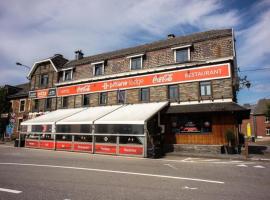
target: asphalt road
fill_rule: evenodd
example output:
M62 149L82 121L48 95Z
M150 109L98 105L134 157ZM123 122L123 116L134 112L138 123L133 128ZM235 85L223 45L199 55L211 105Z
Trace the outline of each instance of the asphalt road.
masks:
M69 200L98 199L104 200L113 199L117 200L128 199L135 200L139 199L143 200L148 199L160 199L164 200L173 199L189 200L193 199L204 200L209 200L213 199L224 200L270 199L270 162L225 160L213 159L180 157L176 158L156 159L157 160L147 159L96 155L81 153L64 152L21 148L16 148L0 145L0 200L19 199L33 200L46 199Z

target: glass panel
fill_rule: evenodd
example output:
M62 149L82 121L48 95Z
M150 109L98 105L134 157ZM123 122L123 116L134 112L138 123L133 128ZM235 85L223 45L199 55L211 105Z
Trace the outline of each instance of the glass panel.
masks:
M118 137L114 136L95 136L95 142L98 143L104 143L115 144L116 142L116 138Z
M148 102L149 100L149 95L150 97L149 92L149 88L143 88L142 87L141 92L140 100L144 102Z
M118 91L118 103L125 103L125 90L120 90L122 91Z
M68 106L68 97L63 97L62 102L62 107L65 108Z
M200 82L200 90L201 96L211 95L211 82L207 81L208 82Z
M100 102L98 102L102 105L106 104L107 102L107 93L105 92L101 93L100 94L100 100L99 98Z
M74 137L74 141L81 142L92 142L92 135L75 135Z
M180 50L176 50L176 62L185 62L189 60L188 55L188 49L178 49Z
M56 125L56 132L59 133L88 133L88 134L92 132L92 126L87 124L85 125L79 125L75 124L73 125Z
M86 94L84 95L83 96L83 104L84 106L89 105L90 105L90 94Z
M178 100L178 85L170 85L169 88L169 99L172 100Z
M52 132L52 125L32 125L32 132Z
M143 141L144 140L140 139L144 137L129 136L120 136L119 139L119 143L122 144L126 144L139 145L143 145Z
M102 71L103 67L103 63L99 64L96 64L95 67L95 74L94 75L96 76L104 74L103 73L103 69Z
M66 70L64 74L65 74L64 80L71 80L72 79L71 74L72 76L72 70Z
M98 124L96 125L95 126L95 131L96 133L111 134L126 134L143 135L144 133L144 125L140 125L126 124Z
M56 140L59 141L72 141L72 135L56 135Z
M42 140L54 140L54 135L52 134L42 134L40 138Z

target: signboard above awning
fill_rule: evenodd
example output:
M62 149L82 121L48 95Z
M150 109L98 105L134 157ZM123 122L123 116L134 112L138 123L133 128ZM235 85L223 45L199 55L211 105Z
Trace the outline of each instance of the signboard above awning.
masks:
M33 98L40 99L45 98L56 97L56 88L48 88L50 89L46 89L31 91L29 91L29 98Z
M154 86L178 83L191 82L196 81L217 79L224 78L229 78L231 75L229 62L224 64L213 65L200 67L186 69L182 69L166 72L152 74L146 75L136 76L125 78L115 79L111 80L94 82L83 84L61 87L57 88L57 96L65 96L82 94L106 91L110 91L122 89L128 89L133 88Z

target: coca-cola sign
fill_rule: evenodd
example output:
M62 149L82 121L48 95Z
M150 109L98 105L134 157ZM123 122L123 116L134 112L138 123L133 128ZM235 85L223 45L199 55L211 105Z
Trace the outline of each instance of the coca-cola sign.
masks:
M218 79L223 78L227 78L231 76L230 69L230 63L215 65L200 67L185 69L180 69L172 71L151 74L124 78L102 81L94 82L72 86L67 86L61 87L57 89L57 96L64 96L80 94L106 91L110 91L124 89L136 88L153 86L173 84L187 82L191 82L205 80Z

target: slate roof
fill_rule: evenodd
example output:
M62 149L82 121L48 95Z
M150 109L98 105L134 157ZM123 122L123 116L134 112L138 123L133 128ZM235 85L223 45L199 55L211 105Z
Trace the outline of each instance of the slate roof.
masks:
M270 99L260 99L257 104L254 110L254 111L253 115L264 115L267 108L268 103L270 106Z
M9 99L13 99L17 98L28 97L29 87L30 89L29 83L26 83L22 84L13 86L16 87L18 91L19 92L17 92L13 94L8 96Z
M53 63L57 69L60 69L69 61L60 54L55 54L54 56L49 58Z
M214 30L203 32L198 33L190 34L186 36L180 36L173 38L158 41L146 44L140 45L135 47L127 48L110 52L94 55L85 57L81 59L77 60L73 60L65 64L64 68L69 67L73 67L77 65L88 64L88 63L101 61L114 58L120 57L137 54L140 53L144 53L148 51L151 51L169 47L173 47L181 45L185 45L192 44L192 43L206 40L211 39L228 36L232 36L232 29L222 29L220 30Z

